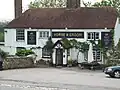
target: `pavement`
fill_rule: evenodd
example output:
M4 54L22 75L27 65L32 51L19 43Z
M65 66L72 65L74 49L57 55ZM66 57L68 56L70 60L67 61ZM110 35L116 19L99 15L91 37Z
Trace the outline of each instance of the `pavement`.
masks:
M20 90L120 90L120 79L111 78L107 76L101 71L82 70L78 68L32 68L28 69L19 69L9 70L1 71L0 74L0 90Z

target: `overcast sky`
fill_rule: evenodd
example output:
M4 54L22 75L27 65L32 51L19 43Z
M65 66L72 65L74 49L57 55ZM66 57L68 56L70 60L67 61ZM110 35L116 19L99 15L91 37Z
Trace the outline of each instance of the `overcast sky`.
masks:
M14 0L0 0L0 20L12 20L14 17ZM30 1L35 1L33 0L23 0L23 10L29 9L27 7ZM85 1L89 1L93 2L96 1L100 1L98 0L83 0Z

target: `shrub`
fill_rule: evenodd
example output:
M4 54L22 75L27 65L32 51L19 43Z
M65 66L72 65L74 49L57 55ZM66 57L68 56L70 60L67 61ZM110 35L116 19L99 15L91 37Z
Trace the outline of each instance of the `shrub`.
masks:
M0 54L1 58L5 59L7 57L7 53L0 49Z
M73 60L72 63L73 66L77 66L78 64L77 60Z
M72 64L72 60L68 60L68 63L69 65Z
M17 52L16 55L19 56L26 56L32 54L36 54L31 50L21 50Z

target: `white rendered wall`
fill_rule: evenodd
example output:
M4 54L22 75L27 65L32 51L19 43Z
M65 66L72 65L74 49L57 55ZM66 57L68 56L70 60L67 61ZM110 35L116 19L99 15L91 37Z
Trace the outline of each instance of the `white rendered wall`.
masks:
M47 40L49 39L47 38L40 38L39 35L39 31L49 31L49 36L51 36L51 30L49 29L25 29L25 41L21 41L21 42L16 41L16 29L5 29L5 47L9 48L7 49L3 49L8 52L12 55L14 55L16 52L16 47L24 47L28 49L32 47L38 47L40 46L41 48L45 45ZM75 39L81 42L83 42L87 41L87 32L99 32L99 39L101 39L101 32L108 32L111 30L105 29L66 29L68 30L64 29L53 29L52 32L55 32L53 31L58 32L84 32L84 38L68 38L69 40L71 39ZM36 31L36 45L27 45L27 31ZM77 52L79 51L73 49L70 53L71 53L72 60L77 60ZM35 50L36 54L37 52L38 58L42 57L42 50L38 51L40 52L36 51ZM52 40L54 43L62 38L52 38ZM55 64L55 53L53 53L53 61ZM78 59L81 60L82 56L80 53L79 55L80 59L79 57ZM66 63L65 60L64 58L64 63Z

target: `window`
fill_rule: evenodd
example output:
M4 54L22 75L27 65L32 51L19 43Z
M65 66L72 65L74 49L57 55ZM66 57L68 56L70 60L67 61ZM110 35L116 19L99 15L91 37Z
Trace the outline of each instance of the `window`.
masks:
M40 32L40 37L42 37L42 32Z
M91 39L91 33L88 33L88 39Z
M43 48L42 49L42 57L50 57L50 51L45 47Z
M99 38L99 32L88 32L87 35L88 40L95 40L93 39L98 40Z
M42 31L38 34L41 34L39 36L40 38L44 38L49 37L49 32L47 31Z
M46 36L49 37L49 32L46 32Z
M99 33L97 31L95 34L95 39L99 39Z
M93 57L95 61L100 61L101 59L101 54L100 50L93 50Z
M16 29L16 41L24 41L25 40L24 31L23 29Z

